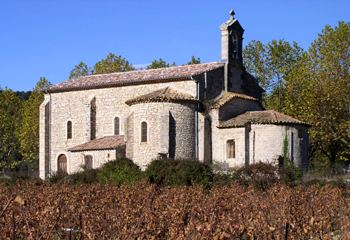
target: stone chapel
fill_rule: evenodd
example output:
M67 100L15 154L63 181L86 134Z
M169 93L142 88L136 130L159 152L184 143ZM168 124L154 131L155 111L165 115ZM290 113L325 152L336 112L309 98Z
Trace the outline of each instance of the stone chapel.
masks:
M153 159L159 158L174 159L195 159L207 163L217 163L227 167L235 167L258 162L277 162L279 157L287 150L289 158L295 165L306 166L308 157L307 153L308 143L307 124L294 118L272 110L265 110L261 104L263 90L256 79L245 70L242 54L243 34L244 30L232 11L229 20L221 25L221 61L148 70L142 70L85 76L65 81L49 88L45 93L45 98L40 108L40 177L44 179L51 174L59 171L69 173L79 171L83 166L96 169L108 161L121 157L129 158L144 170Z

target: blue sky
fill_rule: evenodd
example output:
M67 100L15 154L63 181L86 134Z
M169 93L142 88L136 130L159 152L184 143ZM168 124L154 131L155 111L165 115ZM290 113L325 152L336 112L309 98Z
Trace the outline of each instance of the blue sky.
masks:
M297 42L306 50L327 23L334 27L339 20L350 21L350 0L344 0L249 0L178 0L174 1L160 0L123 0L55 0L0 0L0 88L8 87L15 90L32 90L40 76L46 76L53 84L67 79L72 68L82 60L91 66L111 52L123 56L136 66L149 63L154 59L161 57L167 61L182 64L186 62L194 55L201 58L202 62L220 61L220 36L219 25L228 19L228 11L233 8L239 21L245 29L244 44L252 40L267 42L273 39L283 39Z

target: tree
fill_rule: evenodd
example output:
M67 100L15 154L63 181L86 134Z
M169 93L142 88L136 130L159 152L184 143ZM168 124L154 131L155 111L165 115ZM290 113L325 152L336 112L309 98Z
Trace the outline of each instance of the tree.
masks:
M201 63L201 61L199 57L197 58L194 56L192 56L191 59L187 64L188 65L197 64Z
M121 56L118 56L112 53L109 53L106 58L101 60L94 65L93 74L113 73L114 72L122 72L134 70L134 68L126 59Z
M350 23L339 22L335 29L327 25L312 44L307 53L301 58L288 75L286 79L286 113L293 115L313 125L309 132L312 147L316 154L320 154L327 157L334 169L336 160L349 160L350 146L350 100L349 96L350 90Z
M47 89L51 85L45 77L40 77L28 100L24 102L22 110L22 120L17 132L18 140L19 138L20 152L22 155L24 160L29 163L38 163L39 157L39 108L41 103L43 102L44 96L43 90Z
M268 57L267 48L263 43L259 41L254 40L250 42L249 42L246 47L245 47L243 52L244 64L248 72L255 76L259 81L260 85L264 88L268 88L270 82L271 76L271 71L269 71Z
M175 62L172 64L167 63L166 61L161 58L158 59L154 60L153 60L150 65L148 65L146 69L151 69L164 68L172 66L176 66Z
M70 72L69 79L77 78L81 76L85 76L90 74L91 72L90 66L89 68L88 65L82 61L77 65L75 65L74 69Z
M257 77L262 87L266 89L266 94L264 97L264 103L267 108L282 111L284 107L284 94L283 96L285 79L286 75L290 72L294 65L300 58L304 52L296 42L290 43L283 40L274 40L264 45L264 44L259 41L253 41L249 43L243 51L245 64L248 71Z
M6 167L11 168L16 167L21 158L19 151L19 147L18 140L16 136L15 131L19 126L21 121L21 101L17 95L13 91L9 89L4 89L0 94L0 170Z

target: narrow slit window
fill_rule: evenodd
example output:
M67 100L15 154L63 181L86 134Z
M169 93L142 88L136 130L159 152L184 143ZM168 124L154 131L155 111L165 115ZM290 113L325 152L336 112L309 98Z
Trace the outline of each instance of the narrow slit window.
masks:
M147 124L146 122L142 122L141 125L141 142L147 142L148 138L147 133L148 133Z
M227 157L228 159L235 158L236 153L235 152L235 140L231 139L232 140L228 140L226 144Z
M298 129L298 138L303 138L303 131L300 129Z
M67 123L67 139L72 139L72 123L73 122L69 121Z
M93 98L91 102L90 103L90 139L92 140L96 139L96 98Z
M114 135L120 135L120 121L119 117L115 117L114 120Z

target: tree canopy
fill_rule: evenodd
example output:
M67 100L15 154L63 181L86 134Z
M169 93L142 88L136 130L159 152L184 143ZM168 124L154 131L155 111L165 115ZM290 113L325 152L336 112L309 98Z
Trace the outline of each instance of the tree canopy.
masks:
M157 59L156 59L151 62L152 63L145 68L148 69L152 69L163 68L172 66L176 66L175 62L171 63L173 64L168 63L164 60L161 58Z
M75 65L74 69L70 72L69 79L77 78L83 76L85 76L91 74L91 70L90 67L84 62L82 60L79 64Z
M333 165L337 159L350 160L350 99L349 95L350 91L350 23L339 22L337 26L333 28L327 25L308 50L288 74L285 87L286 101L285 112L295 116L309 123L313 126L310 130L311 143L314 151L327 157Z
M4 89L0 94L0 170L6 167L16 167L20 160L19 147L19 143L15 133L20 125L21 121L21 111L22 103L20 99L16 94L16 93L9 89Z
M40 77L28 100L23 103L21 123L17 129L17 134L19 142L20 148L20 152L24 160L32 164L37 164L37 160L39 159L39 108L44 98L43 90L48 88L51 85L45 77Z
M186 63L188 64L186 65L197 64L201 63L201 61L199 57L192 56L190 61Z
M259 41L252 41L248 43L243 52L245 65L248 72L256 76L259 81L261 86L266 90L266 94L264 97L264 103L267 108L274 109L282 112L284 105L284 87L286 75L293 69L294 65L300 58L304 52L300 46L295 42L290 43L284 40L273 40L265 45Z
M95 64L92 72L95 74L111 73L116 72L122 72L134 70L134 69L133 65L126 60L126 59L119 55L119 56L112 53L109 53L106 57Z

